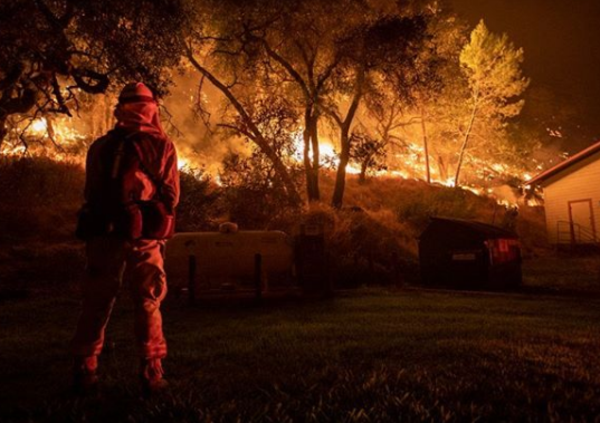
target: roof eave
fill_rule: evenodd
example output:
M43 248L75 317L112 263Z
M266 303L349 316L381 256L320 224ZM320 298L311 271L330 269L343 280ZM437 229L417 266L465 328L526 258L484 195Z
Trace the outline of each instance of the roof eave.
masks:
M600 152L600 141L599 141L564 161L541 173L528 181L525 182L524 185L539 185L543 182L553 177L566 170L577 163L599 152Z

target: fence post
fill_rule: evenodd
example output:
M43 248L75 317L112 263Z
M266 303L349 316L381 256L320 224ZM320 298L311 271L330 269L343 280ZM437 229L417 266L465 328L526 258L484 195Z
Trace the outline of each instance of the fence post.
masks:
M261 278L262 274L262 256L260 253L256 253L254 259L254 277L256 293L256 299L259 300L262 298L262 282Z
M189 305L194 305L196 296L195 288L196 286L196 267L197 269L196 257L191 254L188 258L188 297Z

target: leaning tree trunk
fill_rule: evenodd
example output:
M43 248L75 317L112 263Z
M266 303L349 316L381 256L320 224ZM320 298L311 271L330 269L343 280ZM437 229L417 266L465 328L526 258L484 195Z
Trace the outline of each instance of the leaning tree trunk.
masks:
M342 128L340 140L341 140L341 152L339 158L339 163L336 175L336 180L332 200L332 206L337 209L341 208L343 204L343 198L345 189L346 167L348 165L350 157L350 138L348 134L348 128Z
M454 184L455 187L458 187L459 180L462 164L464 159L464 155L468 145L468 143L471 133L478 109L478 96L476 92L474 100L473 108L468 126L464 136L463 142L460 151L455 175Z
M428 147L428 138L426 129L425 114L422 106L420 110L421 118L421 124L423 141L424 155L425 159L426 175L426 180L429 185L431 182L431 178L430 167Z
M258 147L272 164L275 171L281 180L291 203L295 204L299 204L303 201L297 191L293 180L287 168L281 159L265 138L243 106L227 86L199 63L190 51L188 51L188 58L193 66L222 93L236 110L246 126L248 127L248 132L244 132L244 135L248 136Z

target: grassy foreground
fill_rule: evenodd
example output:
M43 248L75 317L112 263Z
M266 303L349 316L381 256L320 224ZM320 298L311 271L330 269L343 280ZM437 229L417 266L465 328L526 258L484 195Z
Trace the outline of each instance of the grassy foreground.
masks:
M600 409L600 300L567 297L409 290L402 291L362 290L327 301L301 301L253 306L187 307L182 299L171 297L165 304L165 326L171 351L165 366L173 386L168 394L148 400L141 400L136 376L137 361L132 343L131 303L124 293L118 304L109 327L107 348L101 359L102 387L99 396L82 399L69 395L70 361L65 349L77 316L78 300L71 294L53 297L38 294L32 298L0 304L0 421L89 421L93 422L248 421L498 421L599 421Z

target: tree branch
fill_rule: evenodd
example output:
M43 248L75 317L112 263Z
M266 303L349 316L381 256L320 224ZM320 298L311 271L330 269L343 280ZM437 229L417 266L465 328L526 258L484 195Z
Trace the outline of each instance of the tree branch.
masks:
M110 83L110 80L108 76L92 70L86 69L73 69L73 77L79 88L88 93L93 94L105 93ZM96 82L95 83L91 83L85 80L88 79Z
M269 56L273 58L277 62L285 69L300 86L305 97L309 101L312 97L310 91L302 77L291 64L269 46L265 39L260 39L263 45Z

